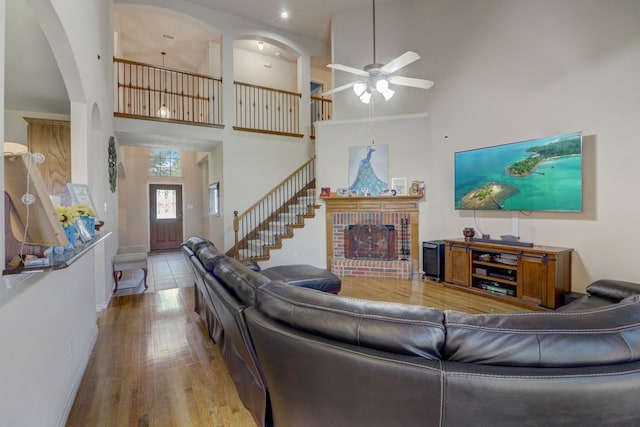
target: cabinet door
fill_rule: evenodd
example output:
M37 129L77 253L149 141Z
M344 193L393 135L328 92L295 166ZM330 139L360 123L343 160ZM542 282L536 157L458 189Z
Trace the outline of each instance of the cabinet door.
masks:
M543 293L545 289L547 281L547 271L548 265L545 258L531 257L523 256L520 262L519 275L519 287L521 290L521 300L539 305L543 303L544 297Z
M446 282L460 285L468 287L470 286L470 252L467 247L447 245L445 251L445 280Z
M60 197L62 205L70 205L71 201L66 184L71 182L71 154L70 121L32 118L24 117L28 124L28 143L29 151L35 153L41 153L45 155L45 163L38 165L49 194Z

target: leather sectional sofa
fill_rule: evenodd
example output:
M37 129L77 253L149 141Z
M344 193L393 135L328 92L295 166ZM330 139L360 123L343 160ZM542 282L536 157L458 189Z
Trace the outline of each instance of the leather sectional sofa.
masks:
M610 280L596 281L587 288L588 294L552 312L475 315L426 307L355 299L290 285L267 277L225 256L204 275L202 298L209 297L200 307L223 320L216 340L224 354L233 352L227 364L244 404L251 411L258 425L293 426L554 426L640 425L640 284ZM195 268L202 260L196 253L188 257ZM236 303L226 306L220 300L234 296Z

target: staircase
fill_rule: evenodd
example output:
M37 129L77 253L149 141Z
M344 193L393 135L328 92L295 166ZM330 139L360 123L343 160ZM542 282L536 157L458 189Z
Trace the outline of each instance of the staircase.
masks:
M290 175L271 191L243 213L234 212L234 224L235 244L226 254L241 260L251 258L257 261L263 261L268 260L270 251L282 248L282 239L293 238L295 228L304 227L305 220L315 216L315 210L320 207L316 202L315 156Z

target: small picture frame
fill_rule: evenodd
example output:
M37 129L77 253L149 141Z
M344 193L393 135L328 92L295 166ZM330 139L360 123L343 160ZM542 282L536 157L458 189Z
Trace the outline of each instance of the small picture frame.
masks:
M408 178L405 177L401 178L392 178L391 183L391 189L396 191L396 195L407 195L407 179Z
M67 187L71 197L72 204L84 204L88 205L93 208L93 210L98 216L98 211L92 199L90 190L88 185L84 184L67 183Z
M350 193L348 188L338 188L336 193L337 197L349 197Z
M321 187L320 198L326 198L330 197L331 193L331 191L330 187Z

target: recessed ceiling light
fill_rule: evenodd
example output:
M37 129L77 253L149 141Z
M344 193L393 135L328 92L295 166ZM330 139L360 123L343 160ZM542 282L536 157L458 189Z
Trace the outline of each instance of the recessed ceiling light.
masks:
M289 18L289 13L286 11L282 11L280 15L281 18L285 19Z

